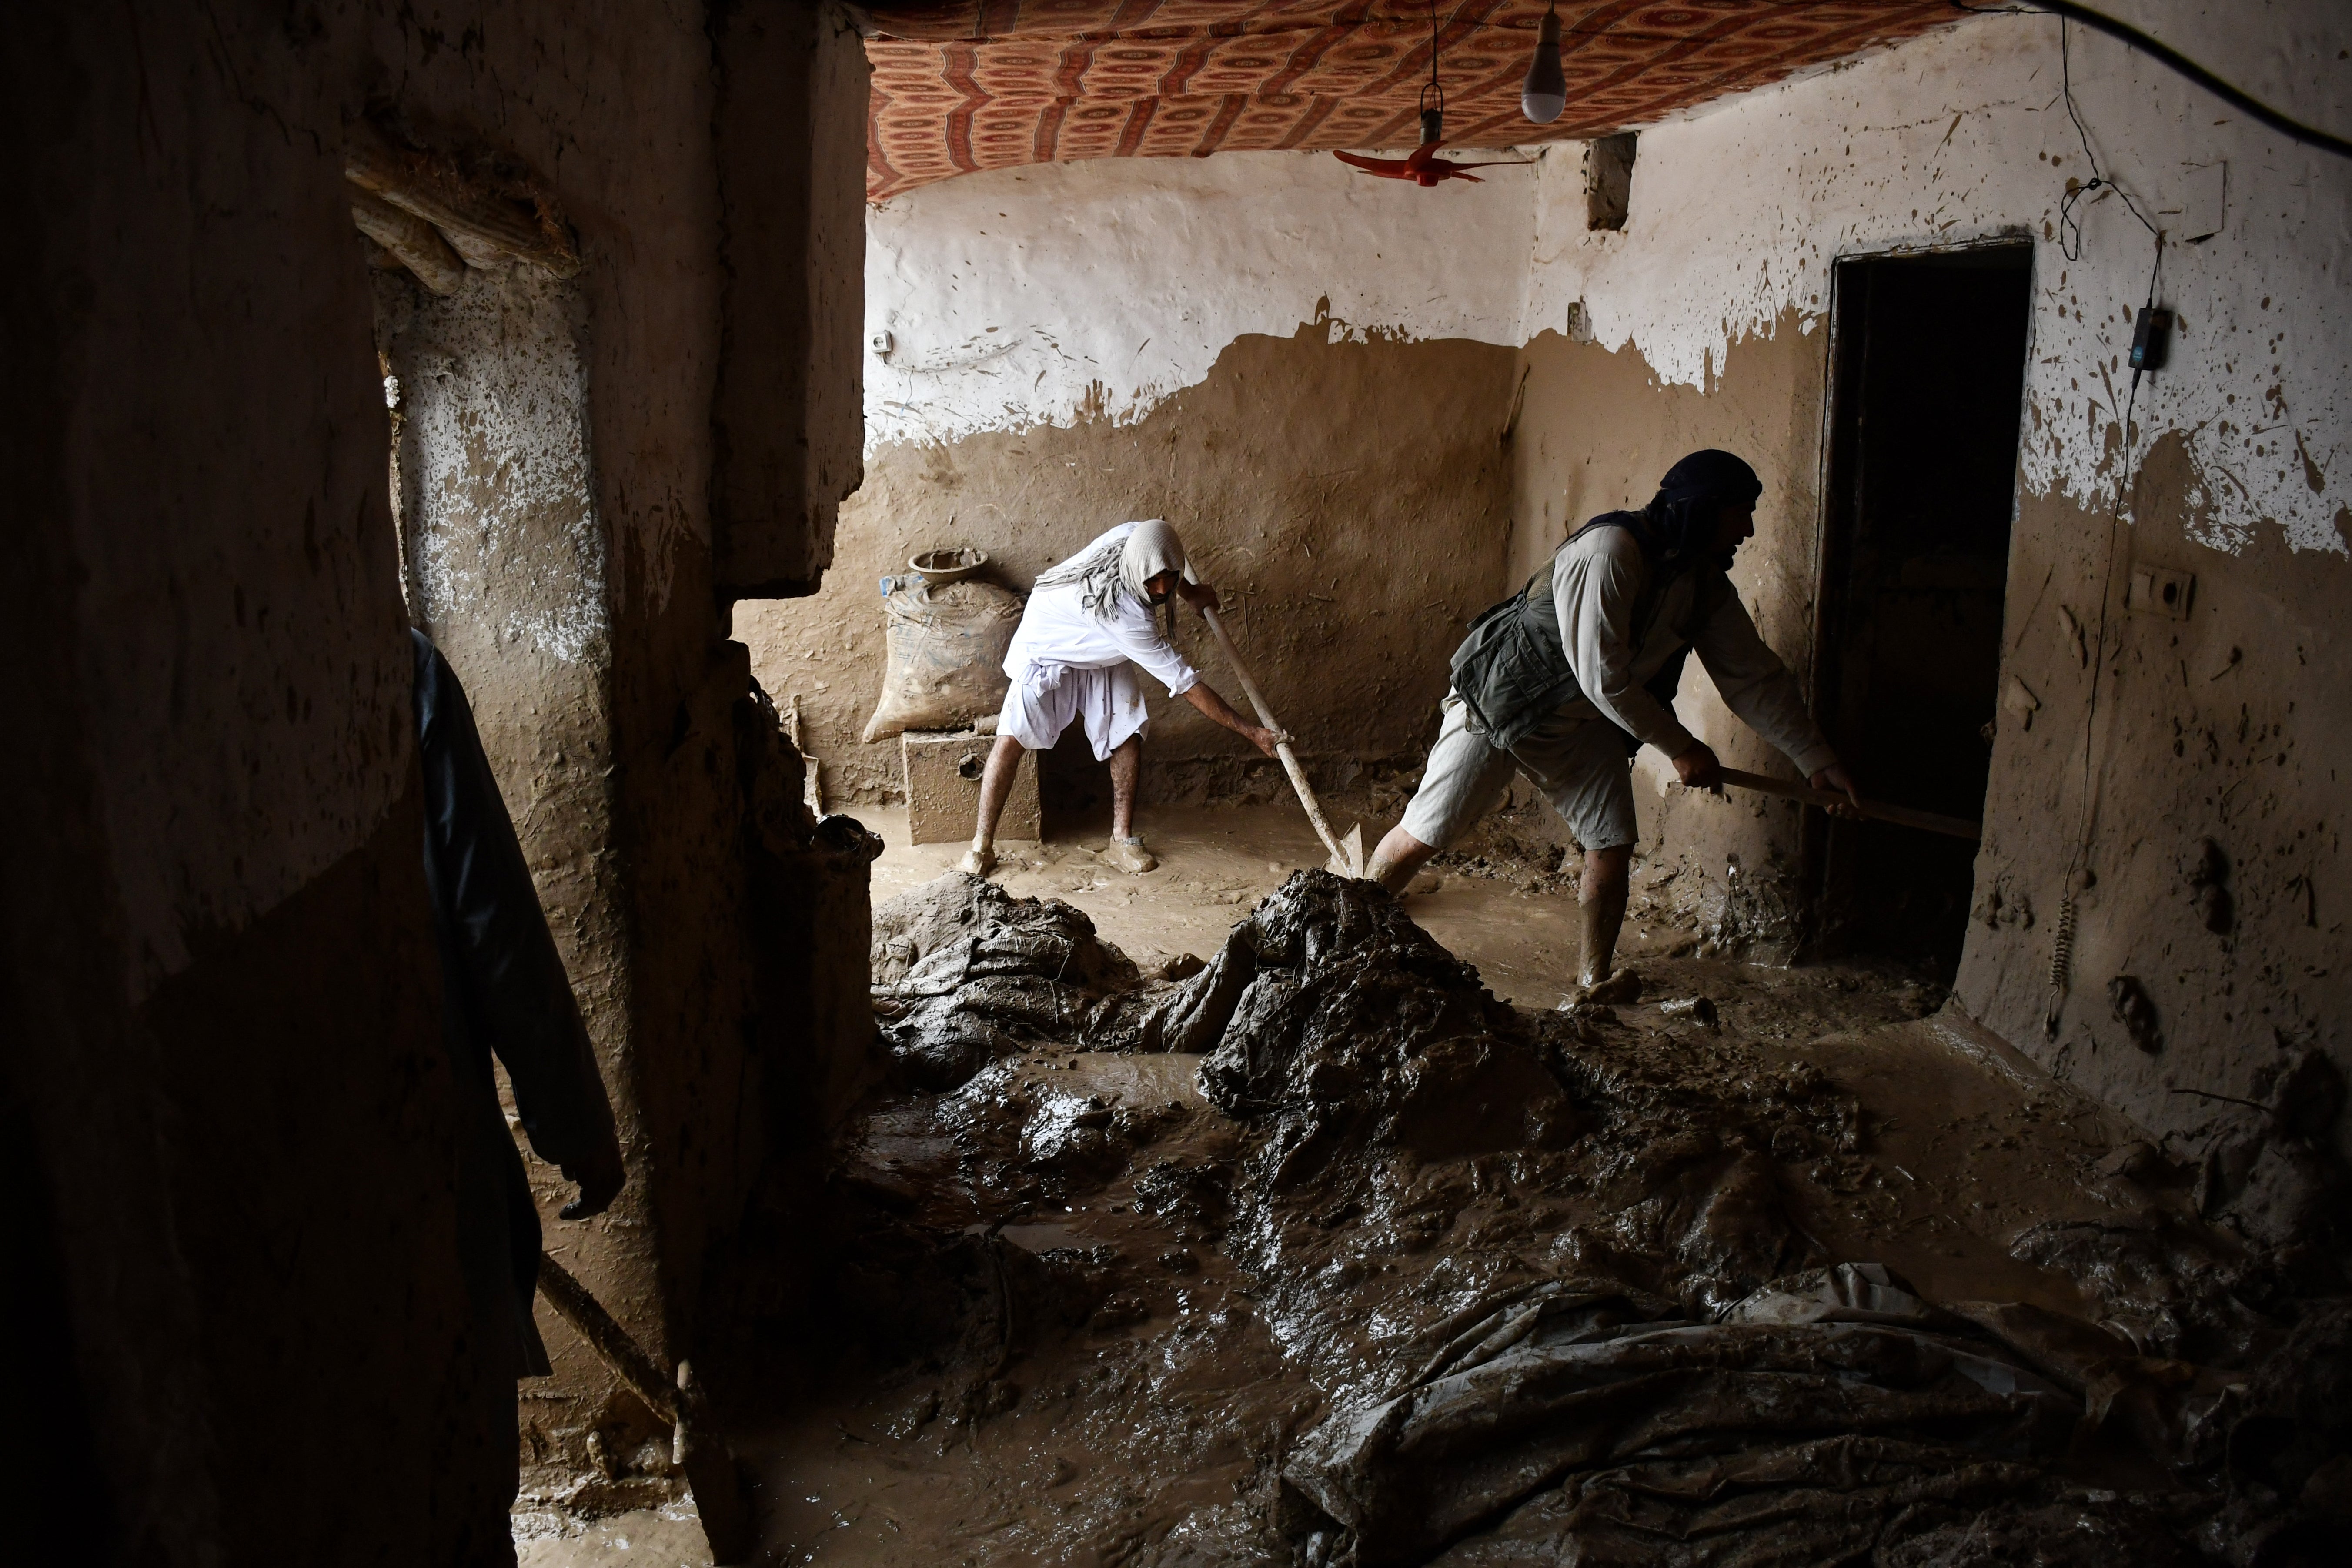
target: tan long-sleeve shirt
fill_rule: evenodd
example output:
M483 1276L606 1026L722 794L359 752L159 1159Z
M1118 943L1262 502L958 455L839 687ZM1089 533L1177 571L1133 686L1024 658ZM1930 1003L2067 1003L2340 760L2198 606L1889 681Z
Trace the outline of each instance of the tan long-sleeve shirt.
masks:
M1557 552L1552 584L1562 639L1582 693L1563 709L1571 715L1580 707L1611 721L1670 758L1688 749L1696 738L1643 688L1685 643L1678 628L1687 616L1696 576L1686 572L1666 587L1646 636L1636 647L1633 639L1634 610L1648 584L1649 569L1633 534L1622 527L1595 528ZM1748 613L1735 593L1696 632L1690 644L1729 710L1789 758L1806 778L1835 761L1790 671L1760 637Z

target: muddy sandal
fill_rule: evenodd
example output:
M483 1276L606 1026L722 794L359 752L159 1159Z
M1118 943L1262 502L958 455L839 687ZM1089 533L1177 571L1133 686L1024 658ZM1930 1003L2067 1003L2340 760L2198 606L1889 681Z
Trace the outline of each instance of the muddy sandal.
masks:
M1580 1004L1601 1005L1626 1005L1637 1002L1642 994L1643 983L1638 973L1629 969L1619 969L1606 978L1584 989L1577 999Z
M1158 865L1157 859L1148 849L1139 837L1125 838L1112 838L1104 857L1113 866L1130 874L1139 875L1153 870Z

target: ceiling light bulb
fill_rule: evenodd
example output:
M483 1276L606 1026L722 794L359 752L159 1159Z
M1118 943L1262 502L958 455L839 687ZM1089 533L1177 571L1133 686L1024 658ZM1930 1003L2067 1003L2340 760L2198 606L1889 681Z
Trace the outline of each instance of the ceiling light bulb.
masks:
M1538 46L1523 84L1522 112L1530 122L1546 125L1556 121L1565 109L1566 85L1559 47L1560 28L1556 14L1549 10L1541 21Z

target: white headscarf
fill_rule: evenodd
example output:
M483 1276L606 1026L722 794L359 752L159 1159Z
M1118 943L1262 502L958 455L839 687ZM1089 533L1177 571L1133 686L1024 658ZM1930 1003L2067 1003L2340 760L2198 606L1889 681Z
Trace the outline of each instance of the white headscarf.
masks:
M1096 618L1108 620L1117 613L1119 590L1150 607L1149 579L1167 572L1182 572L1186 559L1183 544L1176 531L1164 519L1136 521L1123 540L1109 539L1036 577L1036 587L1081 584L1080 602Z

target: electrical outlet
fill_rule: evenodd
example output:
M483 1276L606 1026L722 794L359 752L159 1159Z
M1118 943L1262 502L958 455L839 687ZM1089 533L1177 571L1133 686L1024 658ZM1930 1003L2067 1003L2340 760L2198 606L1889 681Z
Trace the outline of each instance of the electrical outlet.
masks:
M892 352L895 345L893 334L887 331L878 331L872 335L869 341L871 351L878 357L887 358Z
M2193 574L2148 565L2134 565L2127 585L2126 602L2126 610L2179 620L2188 618L2194 584Z

